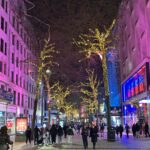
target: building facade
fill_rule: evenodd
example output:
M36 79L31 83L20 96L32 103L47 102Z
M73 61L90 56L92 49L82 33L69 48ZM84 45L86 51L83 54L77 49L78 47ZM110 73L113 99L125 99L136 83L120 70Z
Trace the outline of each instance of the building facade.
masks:
M119 39L117 45L120 54L120 61L121 83L122 99L123 109L124 123L127 123L131 125L136 122L138 122L141 124L148 121L150 124L150 81L149 76L150 70L149 66L150 60L150 42L149 44L150 36L150 0L123 0L120 6L118 17L117 30L118 35Z
M33 29L25 14L26 12L26 8L24 2L19 0L0 0L0 127L6 123L11 134L15 134L15 121L16 117L27 117L29 125L31 123L34 105L35 93L35 80L36 68L32 65L26 62L29 60L36 60L36 48L34 44L36 43L34 34Z

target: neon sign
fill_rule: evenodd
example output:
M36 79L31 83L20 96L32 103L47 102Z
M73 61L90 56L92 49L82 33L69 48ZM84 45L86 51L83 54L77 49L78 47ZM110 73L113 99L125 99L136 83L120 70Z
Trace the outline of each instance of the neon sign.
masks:
M123 101L125 101L131 99L131 98L144 92L147 90L147 77L148 63L147 63L144 65L135 73L127 80L122 84L122 91Z

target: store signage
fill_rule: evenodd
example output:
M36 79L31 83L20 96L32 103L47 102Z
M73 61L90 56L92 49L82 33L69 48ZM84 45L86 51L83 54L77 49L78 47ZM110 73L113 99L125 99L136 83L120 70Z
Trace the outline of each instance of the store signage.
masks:
M14 100L14 98L13 94L7 91L0 88L0 99L6 100L10 102Z
M122 84L122 89L123 101L124 101L128 100L137 95L146 91L147 89L147 75L148 65L147 63L144 65L134 74L126 81Z
M16 134L24 134L27 128L27 118L16 118Z

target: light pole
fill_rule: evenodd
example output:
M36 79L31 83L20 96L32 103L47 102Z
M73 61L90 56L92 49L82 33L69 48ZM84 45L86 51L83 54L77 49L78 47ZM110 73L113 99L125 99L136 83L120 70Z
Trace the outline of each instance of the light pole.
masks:
M50 127L50 119L51 107L51 103L52 105L50 98L50 89L49 80L52 73L50 69L48 69L47 68L46 73L48 77L48 79L46 76L46 83L48 90L48 127Z

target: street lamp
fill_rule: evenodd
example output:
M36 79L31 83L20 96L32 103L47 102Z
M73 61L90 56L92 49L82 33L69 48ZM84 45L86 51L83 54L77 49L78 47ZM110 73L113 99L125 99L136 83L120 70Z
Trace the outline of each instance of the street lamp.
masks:
M48 77L49 78L45 78L47 79L46 82L47 82L46 85L47 83L48 93L48 127L50 127L50 115L51 109L50 104L51 106L50 94L50 90L49 79L52 73L50 69L48 68L46 71L46 73Z

